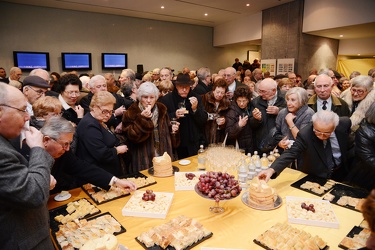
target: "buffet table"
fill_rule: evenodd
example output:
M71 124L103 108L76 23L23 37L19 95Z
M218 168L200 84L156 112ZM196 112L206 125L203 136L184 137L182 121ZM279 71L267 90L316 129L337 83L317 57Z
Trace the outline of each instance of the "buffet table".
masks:
M135 237L146 231L152 227L162 224L180 215L184 215L198 220L204 227L213 232L213 236L192 249L201 249L201 247L220 248L251 249L264 249L252 242L253 240L262 233L278 222L287 222L287 214L285 206L285 196L292 196L321 199L322 198L295 188L291 187L290 184L305 176L305 174L295 170L286 168L277 179L270 180L268 184L274 188L283 200L283 205L277 209L268 211L255 210L245 205L241 199L241 195L231 200L224 201L220 201L220 206L225 207L225 212L218 214L214 214L209 211L209 207L214 205L214 201L203 198L193 191L175 191L174 184L174 177L160 178L155 177L157 184L142 189L151 189L156 192L174 192L173 201L166 219L156 219L133 217L124 217L122 214L122 209L131 196L118 199L100 205L96 205L103 213L108 211L126 228L126 232L118 235L117 236L119 243L131 249L143 249L135 240ZM331 249L338 249L338 244L355 225L359 225L363 218L360 212L350 210L336 205L332 205L337 217L339 221L339 229L293 224L292 226L305 231L313 235L317 235L327 242ZM48 204L48 209L52 209L77 199L86 198L95 204L81 188L70 190L72 197L66 201L60 202L56 202L51 195ZM173 162L173 165L178 167L181 172L197 171L197 156L187 158L192 162L184 167L177 162ZM148 176L147 170L141 172Z

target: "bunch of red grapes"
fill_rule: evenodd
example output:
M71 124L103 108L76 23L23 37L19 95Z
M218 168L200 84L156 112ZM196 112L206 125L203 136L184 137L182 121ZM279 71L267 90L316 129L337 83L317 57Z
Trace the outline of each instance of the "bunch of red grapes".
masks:
M195 174L193 173L186 173L185 176L187 179L192 180L195 176Z
M234 176L227 173L217 172L211 172L211 171L201 175L200 174L199 181L197 184L197 188L202 194L214 199L217 203L221 200L228 199L235 197L239 195L242 189L239 185L238 181L236 180Z
M155 192L154 194L152 190L146 190L146 191L143 195L142 200L147 201L155 201L155 196L156 198Z
M315 209L313 204L311 204L307 205L306 203L302 203L301 206L302 209L307 209L305 210L310 211L314 213L315 213Z

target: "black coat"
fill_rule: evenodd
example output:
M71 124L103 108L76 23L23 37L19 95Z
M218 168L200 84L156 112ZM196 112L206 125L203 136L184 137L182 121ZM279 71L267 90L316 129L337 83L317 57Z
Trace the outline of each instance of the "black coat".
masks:
M370 191L375 187L375 124L371 124L364 121L356 132L355 135L355 155L356 161L353 168L350 172L348 176L348 181L351 183L367 189Z
M297 158L301 158L301 164L297 168L302 172L324 178L328 178L330 175L324 150L323 141L316 136L313 130L313 124L311 123L300 130L294 143L291 148L284 151L281 155L271 166L275 171L275 177ZM351 146L349 142L349 138L351 123L350 119L347 117L341 117L338 125L335 130L336 137L338 141L341 153L341 168L336 171L341 171L341 176L346 176L349 168L348 164L347 153Z
M197 94L199 95L203 95L211 91L213 86L209 85L208 86L200 80L198 80L198 84L197 85L194 89L193 91Z
M202 103L201 97L194 92L190 91L185 101L186 109L190 112L183 117L178 119L178 121L180 124L179 128L180 134L180 144L177 150L178 156L180 159L196 155L199 149L200 144L205 144L203 130L207 121L208 116L206 112ZM184 101L184 99L178 93L176 89L158 100L167 107L167 111L170 118L176 118L176 111L178 108L178 103ZM188 98L195 96L198 101L198 106L196 112L194 113L191 108L191 104Z

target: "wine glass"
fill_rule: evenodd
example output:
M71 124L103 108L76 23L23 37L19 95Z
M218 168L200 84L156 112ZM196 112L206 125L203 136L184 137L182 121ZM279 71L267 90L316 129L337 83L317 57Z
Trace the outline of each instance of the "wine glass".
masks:
M170 124L173 126L173 125L177 125L177 118L171 118ZM172 130L172 134L175 134L176 132Z
M179 102L178 104L178 108L183 110L185 115L187 113L186 110L185 102Z
M221 117L218 113L216 116L217 130L220 130L219 124L221 121L223 117Z

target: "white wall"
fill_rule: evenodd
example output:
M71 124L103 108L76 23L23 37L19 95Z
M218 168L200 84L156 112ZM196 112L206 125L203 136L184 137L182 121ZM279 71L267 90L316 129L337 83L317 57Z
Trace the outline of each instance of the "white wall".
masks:
M219 25L214 28L214 46L220 46L237 43L256 40L260 40L262 37L261 30L262 32L262 14L260 11L259 13L242 18L226 23Z
M340 40L338 54L341 55L355 55L359 54L364 55L373 55L375 51L374 45L375 41L375 38L371 37L373 38L352 39L344 40Z
M375 0L305 0L303 22L303 28L302 32L309 32L339 27L342 27L360 24L375 22L375 16L373 12L375 8Z
M236 57L244 57L249 49L245 46L237 46L230 48L213 48L213 29L208 27L150 20L128 17L94 13L38 7L0 2L0 8L2 12L2 22L0 22L0 66L8 70L13 66L13 51L17 50L26 51L41 51L50 53L51 71L61 72L61 52L92 52L93 74L103 73L101 67L101 52L123 52L128 53L129 67L135 70L138 64L144 64L144 70L151 70L157 67L169 66L179 71L186 66L193 70L203 66L209 67L213 72L233 64Z

